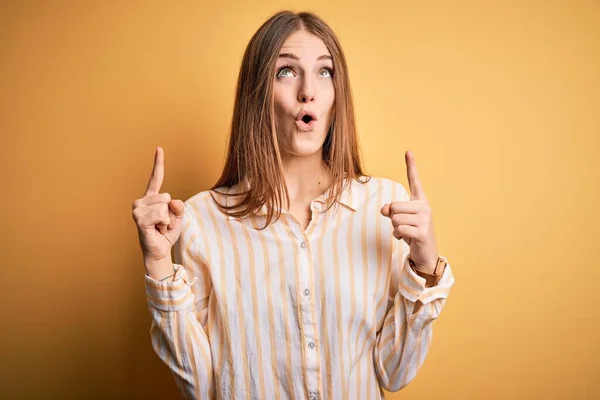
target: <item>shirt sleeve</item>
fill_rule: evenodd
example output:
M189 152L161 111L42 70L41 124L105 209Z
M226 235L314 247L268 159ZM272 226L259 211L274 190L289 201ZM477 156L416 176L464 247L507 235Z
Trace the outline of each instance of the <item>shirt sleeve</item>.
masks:
M440 255L447 263L439 282L434 287L426 287L426 280L414 272L408 262L409 246L402 240L393 239L392 272L389 297L394 299L389 302L390 306L387 311L382 328L378 333L374 349L374 357L375 369L380 386L386 390L392 392L398 391L410 383L423 363L432 339L432 323L439 315L446 301L454 281L451 267L446 258ZM422 303L421 307L413 314L417 300Z
M174 246L175 256L174 267L176 271L175 276L164 281L158 281L145 274L145 288L149 312L152 319L150 333L152 347L158 356L169 368L181 393L185 398L196 399L214 398L214 387L211 349L206 330L208 300L212 285L207 265L200 256L198 250L198 236L194 218L197 218L186 201L181 236Z

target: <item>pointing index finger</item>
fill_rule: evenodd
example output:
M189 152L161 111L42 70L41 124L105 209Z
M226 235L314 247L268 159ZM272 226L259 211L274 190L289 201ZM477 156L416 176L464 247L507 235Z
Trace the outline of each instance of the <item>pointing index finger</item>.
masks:
M145 194L146 196L151 195L158 194L161 188L163 182L164 176L164 153L162 147L157 147L155 154L154 163L152 174L149 180Z
M422 186L418 176L416 165L413 154L410 150L405 153L405 157L407 168L407 173L409 186L411 193L411 200L422 199L420 200L425 200L425 194Z

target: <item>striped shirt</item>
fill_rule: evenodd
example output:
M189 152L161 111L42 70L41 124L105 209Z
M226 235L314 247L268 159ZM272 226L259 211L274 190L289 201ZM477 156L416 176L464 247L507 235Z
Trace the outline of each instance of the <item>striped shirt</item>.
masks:
M324 207L329 190L311 202L312 217L306 231L291 214L284 210L280 219L262 231L266 217L266 206L255 217L237 218L229 217L218 209L214 199L232 204L234 200L210 191L200 192L186 201L181 235L175 247L175 277L162 282L145 276L146 295L152 320L150 335L153 349L172 372L178 387L185 397L197 399L384 399L384 391L398 391L412 380L423 363L432 339L432 323L442 310L455 279L448 263L437 286L425 287L425 280L410 268L407 259L409 248L405 241L394 239L392 221L380 213L381 207L393 201L409 201L410 197L402 184L386 178L373 177L366 183L352 182L331 209ZM412 313L418 299L423 305Z

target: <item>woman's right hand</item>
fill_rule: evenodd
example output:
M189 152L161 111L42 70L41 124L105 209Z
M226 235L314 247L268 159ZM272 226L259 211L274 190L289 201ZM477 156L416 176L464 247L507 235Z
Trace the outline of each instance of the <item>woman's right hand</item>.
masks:
M153 265L158 265L171 262L171 249L180 236L184 211L184 203L180 200L172 200L169 193L159 193L164 177L164 153L162 147L157 147L155 154L153 170L144 196L133 201L133 218L137 226L139 239L147 271Z

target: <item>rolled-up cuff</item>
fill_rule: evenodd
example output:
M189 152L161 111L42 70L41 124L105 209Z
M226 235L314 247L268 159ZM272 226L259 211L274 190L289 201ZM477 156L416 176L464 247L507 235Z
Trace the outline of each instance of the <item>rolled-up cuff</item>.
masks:
M411 268L407 257L402 267L400 277L399 290L403 296L412 302L419 300L424 304L429 302L438 298L445 298L449 295L450 289L454 282L454 279L450 265L445 257L441 256L447 263L442 276L436 286L430 287L426 287L426 279L420 276Z
M190 282L186 270L179 264L174 264L175 276L164 281L158 281L145 274L145 288L148 305L153 308L165 311L177 311L182 310L194 304L194 295L191 288L192 284L199 278L195 278Z

